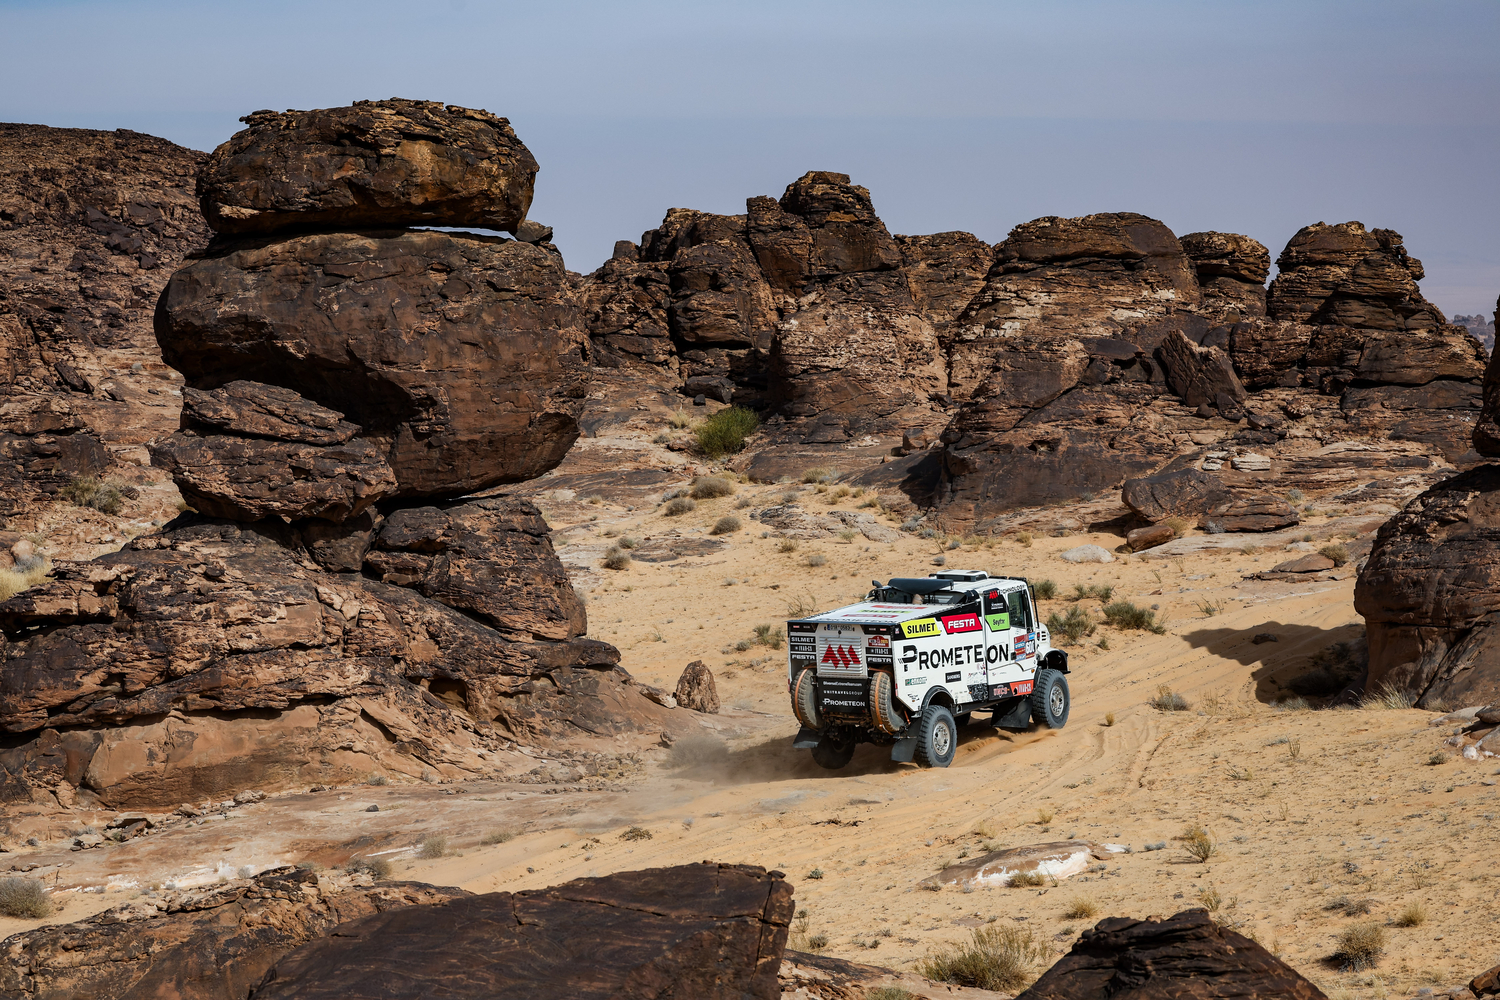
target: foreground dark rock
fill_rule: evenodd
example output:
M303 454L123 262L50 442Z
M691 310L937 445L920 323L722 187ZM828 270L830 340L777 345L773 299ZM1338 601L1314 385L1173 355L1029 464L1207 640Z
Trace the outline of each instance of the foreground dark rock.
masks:
M321 937L341 923L409 907L426 907L469 895L462 890L400 881L363 887L344 879L293 868L278 868L246 880L205 890L152 894L75 923L53 925L15 934L5 940L0 965L0 994L11 1000L51 1000L67 996L111 1000L133 997L171 997L175 1000L223 1000L246 997L278 958L304 942Z
M514 740L552 742L580 731L610 734L652 725L661 710L649 704L621 669L615 647L582 638L584 614L532 506L487 500L453 509L401 512L384 523L367 570L451 602L451 607L405 586L318 569L313 550L330 542L316 520L309 545L294 526L275 519L244 525L190 515L91 563L62 563L48 582L0 604L0 728L26 741L0 753L0 801L68 801L80 787L114 808L161 806L240 790L357 780L372 771L455 776L493 773L488 757ZM194 752L185 757L166 750L186 738ZM403 552L411 571L397 574L391 560Z
M468 226L516 232L530 206L538 164L505 120L487 112L430 101L392 99L355 102L352 106L310 111L259 111L240 119L248 126L214 151L204 166L198 189L204 216L217 232L227 234L262 233L295 229L362 229L413 225Z
M707 1000L772 1000L780 995L777 977L793 911L791 886L757 867L705 863L578 880L543 890L468 896L419 910L393 910L344 923L333 933L280 957L252 994L257 1000L339 998L343 1000L404 1000L439 995L461 1000L508 996L578 1000L627 996L689 997Z
M494 238L423 231L314 235L248 243L192 262L172 276L158 308L157 332L166 362L183 372L191 386L207 391L239 379L292 389L311 402L338 411L384 450L403 497L453 495L538 476L558 464L576 437L583 393L583 339L567 289L567 274L559 257L533 245Z
M1206 910L1194 908L1164 919L1107 918L1083 933L1072 949L1016 1000L1094 1000L1104 996L1116 1000L1163 1000L1180 997L1195 1000L1326 1000L1322 991L1251 939L1215 924Z
M1419 706L1487 704L1500 699L1500 466L1485 465L1443 482L1423 493L1382 526L1355 589L1355 609L1365 618L1371 656L1367 688L1375 691L1385 684L1414 696Z

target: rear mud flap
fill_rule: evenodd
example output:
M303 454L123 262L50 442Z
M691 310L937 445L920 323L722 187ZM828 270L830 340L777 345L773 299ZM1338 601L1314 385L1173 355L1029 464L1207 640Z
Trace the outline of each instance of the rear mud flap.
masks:
M817 731L802 726L794 740L793 749L810 749L815 747L819 744L821 737Z
M992 723L995 727L1014 730L1026 730L1029 726L1031 715L1031 706L1028 698L1020 698L1002 715L997 711L992 719Z
M917 737L913 736L897 740L892 747L891 760L895 762L913 762L917 744Z

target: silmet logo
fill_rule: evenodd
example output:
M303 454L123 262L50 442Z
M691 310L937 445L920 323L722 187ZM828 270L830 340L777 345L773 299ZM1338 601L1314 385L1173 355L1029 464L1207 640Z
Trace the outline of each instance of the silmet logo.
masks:
M902 623L902 627L905 637L909 639L936 635L940 634L938 621L934 618L925 618L909 622Z
M947 634L952 634L976 631L980 630L980 624L977 614L971 614L948 616L941 618L942 623Z
M861 662L857 649L850 645L843 645L829 644L820 663L846 667L859 666Z

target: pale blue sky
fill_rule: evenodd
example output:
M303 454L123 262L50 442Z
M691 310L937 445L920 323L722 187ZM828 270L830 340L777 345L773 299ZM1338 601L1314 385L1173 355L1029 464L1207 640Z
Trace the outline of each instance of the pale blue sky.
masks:
M776 194L808 168L843 171L871 189L878 212L897 233L966 229L993 243L1030 217L1130 210L1159 217L1180 234L1207 228L1249 233L1277 252L1301 224L1352 220L1399 230L1428 270L1423 292L1449 314L1493 311L1500 277L1500 2L1036 2L488 3L448 0L425 3L0 3L0 120L146 131L204 150L226 139L251 110L322 107L393 96L444 100L507 115L541 164L532 216L553 226L570 267L591 271L619 238L636 239L673 205L738 213L748 195Z

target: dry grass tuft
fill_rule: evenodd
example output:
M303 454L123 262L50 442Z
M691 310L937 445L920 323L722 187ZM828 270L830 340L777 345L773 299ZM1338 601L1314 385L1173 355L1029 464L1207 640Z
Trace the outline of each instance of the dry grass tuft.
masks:
M1006 885L1012 888L1044 886L1048 880L1037 870L1032 871L1020 871L1013 873L1007 878Z
M711 535L721 535L733 533L739 531L743 528L743 521L736 515L727 515L720 518L714 525L710 532Z
M507 830L496 830L488 833L483 836L480 841L482 846L491 846L508 842L516 836L514 832Z
M629 568L633 561L630 554L616 546L612 546L605 554L601 562L601 567L612 570L624 570Z
M1184 842L1184 848L1190 856L1201 863L1205 863L1217 853L1218 848L1208 831L1200 825L1195 824L1186 828L1180 839Z
M1353 925L1345 929L1339 936L1333 958L1341 963L1341 970L1349 972L1361 971L1375 967L1383 955L1386 943L1386 932L1378 923L1371 921Z
M723 497L731 495L736 491L732 482L722 477L714 476L697 477L690 487L689 496L695 499L707 499Z
M1181 695L1172 691L1168 685L1163 684L1158 686L1156 695L1147 701L1148 705L1161 711L1186 711L1189 707L1187 700Z
M996 991L1017 992L1032 981L1032 969L1045 955L1045 949L1028 928L1009 925L990 925L973 929L969 943L933 953L918 963L918 971L928 979L960 986Z
M0 569L0 600L6 600L18 593L41 584L52 569L50 561L44 560L34 561L26 568Z
M1341 543L1331 543L1320 548L1318 553L1333 562L1337 568L1345 565L1349 560L1349 553L1345 545Z
M1062 915L1064 919L1093 919L1101 910L1100 904L1091 897L1079 897L1072 900Z
M1394 921L1396 927L1415 927L1420 926L1426 922L1429 917L1424 905L1419 901L1407 904Z
M676 516L690 512L696 509L696 502L688 497L676 497L667 503L663 511L664 516Z
M368 874L378 880L389 878L392 873L392 867L389 861L382 858L356 857L350 859L343 867L345 872L352 874Z
M37 879L14 877L0 878L0 914L10 917L39 919L48 916L52 911L52 905L42 882Z
M425 859L436 859L444 857L448 852L448 843L445 835L430 835L422 840L418 852L418 857Z

